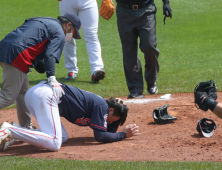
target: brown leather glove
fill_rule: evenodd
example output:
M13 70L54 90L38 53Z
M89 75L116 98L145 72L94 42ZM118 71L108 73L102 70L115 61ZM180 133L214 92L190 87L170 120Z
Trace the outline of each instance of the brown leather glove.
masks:
M108 20L111 18L115 11L115 6L113 2L111 1L113 0L103 0L102 3L99 14L105 19Z

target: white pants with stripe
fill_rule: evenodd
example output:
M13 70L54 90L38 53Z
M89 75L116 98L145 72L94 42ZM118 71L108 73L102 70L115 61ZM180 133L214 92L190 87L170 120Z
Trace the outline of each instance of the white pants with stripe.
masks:
M81 23L81 27L84 37L87 50L88 54L89 61L91 69L90 71L91 75L97 70L103 70L104 66L103 61L101 55L101 46L99 41L97 31L98 33L98 26L99 18L97 2L96 0L64 0L59 2L59 6L60 14L61 16L67 13L73 13L77 15L80 19ZM68 72L73 72L78 73L77 61L76 54L76 43L74 39L72 37L72 40L66 43L64 47L64 52L65 66L67 70L68 68Z
M34 117L37 119L40 129L36 130L32 130L25 128L18 128L13 126L9 128L12 134L13 138L18 140L23 141L35 146L47 149L53 151L58 151L60 148L62 143L66 142L68 138L67 132L61 122L58 109L59 99L54 96L51 87L43 81L28 90L25 96L25 102L27 107Z

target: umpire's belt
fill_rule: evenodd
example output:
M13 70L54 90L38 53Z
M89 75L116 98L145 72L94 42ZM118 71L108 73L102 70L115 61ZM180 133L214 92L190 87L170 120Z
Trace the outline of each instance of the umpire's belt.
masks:
M155 1L151 0L143 4L135 5L123 3L117 2L117 4L125 8L129 9L138 10L139 9L147 6L154 2Z

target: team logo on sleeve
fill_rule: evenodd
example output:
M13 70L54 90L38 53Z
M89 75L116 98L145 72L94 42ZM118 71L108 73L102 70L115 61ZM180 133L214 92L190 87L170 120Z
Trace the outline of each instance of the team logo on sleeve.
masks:
M85 117L81 118L80 118L75 121L75 124L82 126L88 126L90 123L90 119L88 118L83 118Z
M108 115L107 113L105 116L104 114L104 121L105 119L104 123L104 127L107 128L107 120L106 122Z

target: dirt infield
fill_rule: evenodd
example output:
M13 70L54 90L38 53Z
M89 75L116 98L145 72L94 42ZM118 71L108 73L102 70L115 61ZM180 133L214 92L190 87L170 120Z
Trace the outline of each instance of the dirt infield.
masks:
M62 145L61 149L57 152L52 152L24 143L20 141L16 141L13 146L10 146L8 150L4 152L0 152L0 156L6 155L32 157L33 158L59 158L66 159L89 160L102 160L147 161L217 161L221 161L222 157L222 119L217 118L211 111L204 112L196 108L193 102L193 93L183 94L172 94L170 100L155 100L140 104L131 103L127 104L129 108L129 114L125 125L133 123L139 125L139 129L142 134L139 136L112 143L103 144L96 142L93 136L93 130L88 127L81 127L69 123L69 122L62 118L62 122L66 129L69 136L68 142ZM152 115L153 110L166 104L171 104L168 108L168 113L175 116L179 119L172 123L163 125L159 125L154 122ZM215 133L211 138L202 137L196 130L198 120L205 117L214 120L217 126ZM0 110L0 123L6 121L10 122L13 121L18 122L15 109ZM163 95L160 94L151 96L150 95L144 96L144 99L158 99ZM218 92L218 101L222 103L222 93ZM33 118L34 125L38 126L36 120ZM125 97L119 97L126 101L128 101ZM119 131L123 130L124 127L119 127Z

